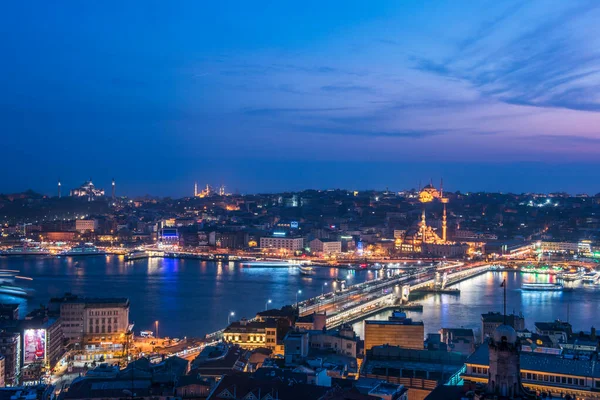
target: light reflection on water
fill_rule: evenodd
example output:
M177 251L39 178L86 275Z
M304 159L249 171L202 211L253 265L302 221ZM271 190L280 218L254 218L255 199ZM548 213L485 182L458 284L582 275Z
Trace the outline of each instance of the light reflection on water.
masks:
M31 282L18 282L23 286L35 289L33 298L26 300L0 295L0 302L21 302L20 314L22 318L31 309L47 302L50 297L62 296L66 291L91 297L129 297L131 301L130 317L137 331L151 329L155 320L160 320L162 334L173 337L182 336L200 336L220 329L226 325L228 312L234 311L237 317L254 317L258 311L264 310L266 301L271 298L274 307L295 303L297 290L303 290L299 300L319 295L325 282L329 282L325 292L331 290L333 278L346 279L350 285L374 278L374 274L363 271L351 271L328 268L317 269L313 276L302 275L297 268L277 268L243 267L233 263L221 263L155 258L127 263L115 256L88 257L72 258L0 257L0 269L16 269L22 275L34 278Z
M273 300L272 307L294 303L297 290L303 290L299 299L320 295L324 282L330 282L325 291L331 290L333 279L345 279L349 285L373 279L381 274L373 271L352 271L329 268L317 269L313 276L302 275L297 268L273 268L245 267L232 264L156 258L127 263L115 256L80 258L78 268L71 258L40 258L6 257L0 258L0 269L19 269L21 275L33 277L33 281L18 282L20 285L35 288L35 296L27 301L0 295L0 302L22 302L21 317L33 308L46 303L50 297L61 296L68 291L93 297L129 297L131 301L131 318L136 330L152 329L155 319L161 322L161 332L169 336L198 336L221 329L227 323L227 314L234 310L237 317L252 317L259 311L263 310L268 299ZM429 295L420 301L424 304L424 313L407 313L410 318L425 321L425 332L436 332L442 327L470 327L479 332L481 325L481 314L490 311L502 312L502 290L499 286L505 276L508 284L507 296L507 311L523 312L527 328L532 329L535 321L550 321L557 318L567 319L567 310L575 330L589 330L591 326L600 326L600 285L568 284L575 290L560 292L528 292L520 290L521 282L554 282L554 278L546 275L524 274L509 272L490 272L456 285L461 289L461 296L441 295ZM387 320L388 312L370 318ZM362 335L362 323L357 323L354 328Z
M424 306L423 313L407 312L407 316L416 320L424 320L425 333L434 333L443 327L462 327L476 329L476 335L480 335L481 327L481 315L490 311L502 312L503 294L500 285L505 277L507 281L507 312L523 312L526 328L533 330L535 321L551 321L556 319L569 320L575 331L589 331L591 326L600 327L600 285L589 285L578 282L564 284L572 290L560 292L521 291L520 287L522 282L557 282L554 276L502 271L504 272L489 272L460 283L455 286L461 290L460 296L444 295L428 295L420 301ZM369 318L384 320L391 316L391 310ZM363 322L354 323L355 330L363 338Z

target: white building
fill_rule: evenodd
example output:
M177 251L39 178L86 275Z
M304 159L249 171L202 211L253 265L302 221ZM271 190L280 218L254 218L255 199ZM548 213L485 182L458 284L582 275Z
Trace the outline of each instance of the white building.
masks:
M98 221L95 219L77 219L75 223L76 230L83 233L84 232L92 232L97 230L98 228Z
M315 253L332 254L336 254L341 253L342 249L342 245L341 241L332 240L328 239L320 239L318 238L311 241L310 244L311 252Z
M542 252L547 253L562 253L577 254L579 251L579 247L580 247L578 242L569 242L547 241L542 241L539 246Z
M303 248L303 237L294 237L276 236L271 237L260 237L260 247L264 249L271 249L278 250L283 249L289 251L301 251Z
M78 343L117 344L121 345L129 328L129 300L125 298L87 298L68 294L64 297L51 299L50 303L60 310L60 319L64 338L73 343Z

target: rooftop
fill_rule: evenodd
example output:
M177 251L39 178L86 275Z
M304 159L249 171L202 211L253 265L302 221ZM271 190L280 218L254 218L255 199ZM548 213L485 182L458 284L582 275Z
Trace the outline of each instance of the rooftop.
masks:
M521 370L535 371L560 374L600 378L600 365L594 360L579 360L562 358L556 355L539 353L522 352L520 355L521 365ZM489 347L483 343L467 360L466 363L480 365L489 365Z
M364 321L366 325L413 325L417 326L419 325L424 326L423 321L414 321L411 319L408 318L404 319L394 319L386 321L384 320L368 320Z
M266 393L271 393L273 398L277 398L289 400L319 399L328 392L330 388L298 383L290 383L277 380L266 380L258 379L245 375L225 375L209 396L207 400L223 399L229 399L234 398L233 392L236 398L262 398Z
M240 321L232 322L224 331L224 333L234 333L257 332L263 331L267 328L277 328L277 322L270 319L265 320L264 322L254 321Z

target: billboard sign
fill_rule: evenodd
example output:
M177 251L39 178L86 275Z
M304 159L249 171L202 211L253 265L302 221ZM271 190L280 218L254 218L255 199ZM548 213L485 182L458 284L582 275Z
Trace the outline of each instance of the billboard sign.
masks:
M24 360L24 365L39 362L45 362L46 356L46 329L26 329L24 332L24 346L23 350Z

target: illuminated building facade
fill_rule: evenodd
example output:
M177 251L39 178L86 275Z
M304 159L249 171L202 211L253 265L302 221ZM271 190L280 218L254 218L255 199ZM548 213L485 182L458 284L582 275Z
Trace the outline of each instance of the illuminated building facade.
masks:
M275 236L270 237L260 237L260 247L264 249L283 250L289 251L293 252L302 250L304 242L302 237L295 237Z
M409 349L415 349L419 350L424 348L424 325L422 321L414 321L406 317L401 313L394 313L394 315L387 320L368 320L364 321L364 329L365 351L369 350L374 347L383 345L398 346Z
M260 347L264 347L275 350L277 346L277 321L270 319L263 321L250 321L243 319L232 323L223 331L223 339L234 344L238 345L243 348L252 350Z
M342 245L341 241L329 239L321 239L317 238L310 241L310 248L313 253L332 254L336 254L341 253L342 249Z
M98 228L98 220L94 219L76 219L75 224L76 230L83 233L84 232L93 232L97 230Z
M96 188L90 179L89 181L84 183L78 188L72 189L70 192L71 196L76 197L88 197L88 200L93 200L98 197L104 196L105 193L103 189Z

